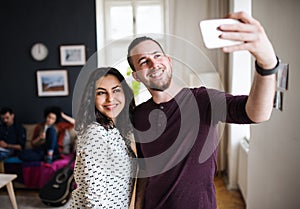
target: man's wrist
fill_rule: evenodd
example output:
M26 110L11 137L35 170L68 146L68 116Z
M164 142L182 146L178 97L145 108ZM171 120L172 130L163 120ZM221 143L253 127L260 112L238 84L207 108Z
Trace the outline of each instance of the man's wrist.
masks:
M255 68L258 74L260 74L262 76L266 76L270 75L275 74L277 73L280 65L280 60L276 55L277 62L275 67L271 69L264 69L259 66L256 60L255 63Z

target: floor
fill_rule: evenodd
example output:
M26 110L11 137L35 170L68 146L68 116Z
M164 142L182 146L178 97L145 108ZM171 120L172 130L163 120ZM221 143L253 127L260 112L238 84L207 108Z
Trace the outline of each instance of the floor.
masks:
M217 208L220 209L246 209L245 204L241 195L239 191L233 190L235 191L229 191L227 190L224 182L222 177L220 176L219 176L215 178L215 182L217 197ZM39 199L37 190L33 190L15 189L15 193L18 198L18 196L22 196L35 197ZM5 190L1 189L0 191L0 195L7 195L7 193Z
M245 209L246 207L243 199L241 193L237 190L228 191L222 177L219 177L219 176L215 178L215 183L217 199L217 208L220 209Z

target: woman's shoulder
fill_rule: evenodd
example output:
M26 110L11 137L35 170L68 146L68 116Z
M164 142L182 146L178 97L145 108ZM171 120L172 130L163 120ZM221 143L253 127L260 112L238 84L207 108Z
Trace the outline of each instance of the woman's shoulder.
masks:
M45 126L45 122L44 121L36 123L36 127L40 127Z
M54 125L56 126L58 130L63 130L70 129L74 127L74 124L68 122L62 121L59 122Z
M83 137L98 136L105 136L107 133L107 131L103 126L96 122L92 122L91 124L87 125L87 126L84 131L83 129L81 136L82 135Z
M93 122L86 127L85 130L78 134L78 139L79 145L84 146L91 145L98 142L105 143L106 143L108 134L106 129L98 123L97 122Z
M86 128L86 131L105 131L105 128L103 126L96 122L94 122L90 123Z
M35 127L36 130L44 129L45 125L45 122L40 122L36 124Z

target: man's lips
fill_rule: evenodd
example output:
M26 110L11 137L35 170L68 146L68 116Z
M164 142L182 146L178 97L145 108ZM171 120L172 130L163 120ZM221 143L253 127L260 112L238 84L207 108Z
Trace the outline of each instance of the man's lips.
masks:
M154 78L156 79L161 77L163 75L164 71L163 69L158 69L160 70L156 70L150 73L149 76L149 77Z

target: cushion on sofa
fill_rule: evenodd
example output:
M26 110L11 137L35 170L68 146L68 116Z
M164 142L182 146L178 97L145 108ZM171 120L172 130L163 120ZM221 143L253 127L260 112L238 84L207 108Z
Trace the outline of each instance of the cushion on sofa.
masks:
M31 143L32 137L33 139L34 130L37 124L23 124L23 125L26 130L26 140L25 147L26 149L30 149L32 148Z

